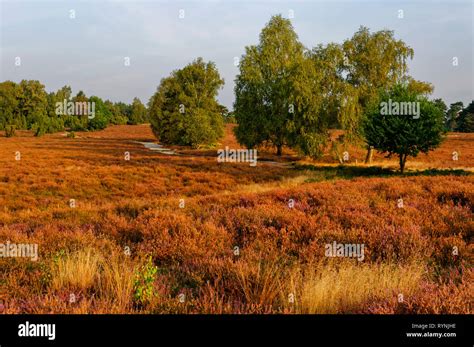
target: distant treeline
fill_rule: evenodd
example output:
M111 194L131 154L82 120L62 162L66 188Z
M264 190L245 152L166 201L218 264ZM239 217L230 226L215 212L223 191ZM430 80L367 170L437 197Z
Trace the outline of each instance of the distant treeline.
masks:
M134 98L132 104L103 100L97 96L87 97L84 92L80 90L74 97L70 86L64 86L55 92L47 93L43 84L35 80L23 80L19 83L8 81L0 83L0 130L5 130L8 136L12 136L16 130L33 130L36 136L40 136L46 133L52 133L65 130L78 131L100 130L111 124L139 124L148 123L147 108L138 98ZM79 109L80 114L76 113Z
M468 105L464 108L463 102L459 101L451 104L448 110L445 103L440 99L436 99L435 101L439 107L443 112L445 116L445 126L448 131L467 132L474 132L474 100Z

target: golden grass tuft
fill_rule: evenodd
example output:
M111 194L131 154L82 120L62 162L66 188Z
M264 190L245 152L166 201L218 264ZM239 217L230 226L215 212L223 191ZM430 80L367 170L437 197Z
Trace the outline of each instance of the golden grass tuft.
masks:
M423 276L424 270L421 264L414 263L410 265L400 266L385 264L359 264L349 263L339 267L330 266L309 269L292 281L296 295L296 312L307 314L329 314L354 312L368 301L392 296L396 297L400 294L407 297L415 291L419 286Z
M135 270L135 268L131 262L123 256L122 257L116 256L103 264L103 268L98 281L98 292L101 297L107 298L112 301L111 305L117 313L123 312L130 308L133 289L133 281Z
M52 267L52 281L51 285L53 289L58 290L66 288L72 288L82 290L87 290L93 287L99 271L102 260L102 257L91 248L80 250L76 252L66 254L65 256L57 258Z

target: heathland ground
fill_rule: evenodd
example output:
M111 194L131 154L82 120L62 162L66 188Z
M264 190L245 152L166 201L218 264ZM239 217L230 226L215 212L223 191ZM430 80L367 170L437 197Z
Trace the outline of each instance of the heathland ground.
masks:
M192 150L184 147L171 147L179 154L168 155L147 149L138 142L156 141L148 125L111 126L95 133L79 132L74 139L59 133L38 138L28 131L18 131L16 137L8 138L0 135L0 242L38 244L38 260L9 257L0 259L0 311L7 313L430 313L472 313L473 274L472 270L474 189L474 134L450 133L441 147L427 155L408 160L406 175L397 173L397 161L376 153L371 166L363 164L364 148L348 148L348 160L341 166L329 151L318 161L305 160L286 150L281 158L264 149L259 150L257 167L243 163L217 163L215 149ZM325 256L325 245L333 242L365 245L364 260ZM239 148L229 124L217 148Z

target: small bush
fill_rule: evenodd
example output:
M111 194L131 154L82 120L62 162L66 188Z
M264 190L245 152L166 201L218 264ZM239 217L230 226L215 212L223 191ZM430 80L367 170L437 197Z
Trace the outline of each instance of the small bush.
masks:
M158 269L157 267L153 265L152 257L150 256L147 260L135 274L135 278L133 286L134 292L134 299L137 304L141 305L145 305L150 302L155 295L154 286L153 286L156 276Z
M39 125L35 127L35 135L36 137L40 137L44 135L46 133L46 129L41 125Z
M15 136L15 133L16 129L15 125L8 125L6 126L5 127L5 133L6 137L11 137Z

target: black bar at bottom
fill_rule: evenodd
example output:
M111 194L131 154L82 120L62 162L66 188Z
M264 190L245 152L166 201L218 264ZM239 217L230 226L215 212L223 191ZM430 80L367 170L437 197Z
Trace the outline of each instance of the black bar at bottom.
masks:
M224 345L229 343L246 345L260 342L267 346L273 343L286 343L292 346L322 346L347 344L347 346L367 345L388 346L473 346L473 315L467 315L284 315L185 315L0 315L0 347L31 345L38 346L70 346L77 345L90 346L99 345L110 346L114 344L135 346L144 345L180 345L187 342L192 343Z

